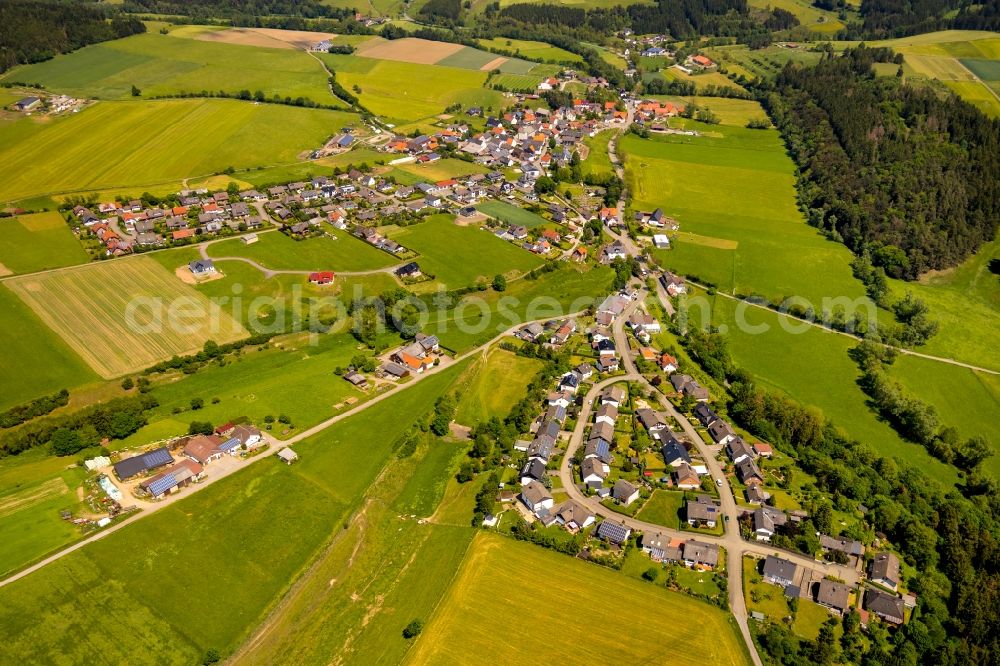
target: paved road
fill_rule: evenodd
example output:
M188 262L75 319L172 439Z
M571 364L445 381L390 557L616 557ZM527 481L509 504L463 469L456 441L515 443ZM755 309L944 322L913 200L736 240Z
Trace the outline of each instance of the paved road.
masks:
M851 567L821 562L800 554L779 549L765 543L744 541L739 534L737 522L740 511L728 480L713 452L684 415L678 412L669 401L638 372L623 325L648 294L644 289L617 319L613 327L616 346L622 356L626 374L605 380L594 385L585 397L575 428L571 435L559 474L561 485L570 497L584 505L595 514L643 532L661 532L671 537L686 540L691 538L725 547L727 556L729 604L756 666L760 666L761 662L749 630L742 580L742 561L745 554L762 556L776 554L799 565L838 577L853 585L860 580L857 571ZM618 382L638 382L657 396L661 410L671 415L679 423L686 438L695 445L714 479L722 479L720 490L720 509L729 520L727 532L722 536L705 535L671 529L617 513L601 505L595 498L586 496L577 485L571 458L583 443L585 429L590 423L594 401L605 388Z
M103 538L196 492L260 460L275 454L280 449L297 443L319 433L342 420L358 414L366 409L418 384L429 376L436 374L471 356L484 353L488 348L532 322L527 321L513 326L498 334L486 343L457 356L451 361L444 362L425 371L397 388L378 395L345 412L336 415L285 440L278 440L265 432L264 434L270 445L265 451L249 459L243 464L229 466L216 463L207 465L207 475L205 479L183 491L155 502L144 502L133 499L137 506L142 506L143 510L110 527L68 547L0 581L0 587L13 583L83 547L88 544ZM581 316L583 312L566 314L566 316ZM541 324L549 319L535 320Z

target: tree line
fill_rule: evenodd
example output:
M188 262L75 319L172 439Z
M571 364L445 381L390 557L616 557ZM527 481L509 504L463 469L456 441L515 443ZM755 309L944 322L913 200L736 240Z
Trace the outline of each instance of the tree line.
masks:
M42 0L1 0L0 5L0 73L18 64L32 63L50 59L56 55L70 52L87 45L146 32L145 25L135 17L124 16L106 7L93 4L50 2Z
M911 279L928 270L953 267L974 253L982 244L994 238L1000 218L1000 123L953 95L942 97L929 88L911 86L894 77L876 77L871 64L900 61L889 49L865 48L862 44L839 57L828 52L816 66L789 65L779 74L772 90L761 99L780 130L799 169L799 198L810 224L820 228L858 254L869 252L873 263L891 277Z
M0 428L10 428L21 424L34 418L48 414L59 407L68 405L69 395L68 390L63 389L52 395L46 396L33 400L26 404L18 405L0 413Z

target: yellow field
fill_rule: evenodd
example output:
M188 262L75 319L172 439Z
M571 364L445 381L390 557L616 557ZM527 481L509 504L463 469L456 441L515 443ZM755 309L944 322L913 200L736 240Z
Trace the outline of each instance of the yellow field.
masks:
M454 583L408 655L407 664L445 664L468 663L471 655L483 663L570 663L575 665L617 663L670 663L675 665L744 664L748 662L741 638L726 612L697 600L540 547L481 532L475 537Z
M173 356L199 351L208 339L223 343L245 336L246 332L236 320L193 288L184 284L154 260L144 257L135 257L11 279L6 283L27 305L102 377L111 378L142 369Z
M904 58L906 63L912 68L915 73L944 81L977 81L976 77L955 58L948 56L938 56L906 54Z
M690 232L678 231L676 234L676 240L686 243L719 249L730 250L736 250L739 245L738 241L695 234Z

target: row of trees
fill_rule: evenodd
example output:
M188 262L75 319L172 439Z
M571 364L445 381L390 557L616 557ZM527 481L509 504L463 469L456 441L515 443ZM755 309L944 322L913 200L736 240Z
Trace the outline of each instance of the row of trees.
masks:
M0 457L15 455L39 446L50 445L52 452L58 455L71 455L85 448L99 445L103 439L124 439L146 424L146 412L157 406L158 401L148 393L134 396L118 398L99 405L92 406L64 416L51 417L30 423L0 438Z
M48 414L59 407L68 405L69 395L68 390L62 389L58 393L36 399L24 404L15 406L5 411L0 414L0 428L10 428L21 424L34 418Z

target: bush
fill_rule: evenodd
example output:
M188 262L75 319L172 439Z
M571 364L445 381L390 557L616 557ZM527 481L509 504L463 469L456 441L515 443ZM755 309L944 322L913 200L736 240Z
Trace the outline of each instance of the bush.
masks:
M414 619L404 629L402 633L403 637L407 639L411 639L416 637L422 632L423 626L422 620Z

